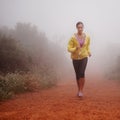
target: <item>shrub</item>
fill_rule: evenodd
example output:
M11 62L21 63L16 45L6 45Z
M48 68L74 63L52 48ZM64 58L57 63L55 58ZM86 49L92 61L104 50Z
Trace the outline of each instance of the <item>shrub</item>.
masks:
M13 93L12 92L4 91L1 87L0 89L0 101L11 98L13 95Z
M25 84L25 80L24 76L23 76L18 73L13 74L15 73L9 73L5 76L6 82L6 83L8 91L11 91L15 93L21 93L25 91L26 91Z
M2 100L10 98L15 94L21 93L29 91L35 91L39 89L43 89L52 87L52 86L56 85L57 79L54 74L48 73L44 74L44 75L40 73L27 73L23 74L17 73L9 73L4 76L0 76L0 100Z
M4 73L6 73L18 71L27 71L29 70L28 66L30 62L30 56L28 55L26 55L25 51L21 50L23 49L19 42L16 40L10 37L3 35L0 33L0 49L1 47L0 54L0 71Z
M10 92L8 89L7 83L5 77L0 76L0 100L2 100L6 99L11 98L13 94L11 90Z
M116 63L114 65L110 65L110 69L107 71L106 76L108 79L120 80L120 63L119 65L120 61L120 56L116 59L118 60L113 60L116 61L112 63Z
M52 43L48 40L46 36L43 32L39 32L36 26L32 26L31 24L18 23L14 29L0 29L0 49L1 47L0 54L0 74L1 74L5 75L0 77L0 100L3 99L10 98L12 95L28 91L35 91L36 89L40 89L49 88L55 85L56 85L57 79L55 71L59 71L59 66L61 69L61 65L63 62L61 61L64 61L64 56L62 52L61 53L61 49L58 44L57 47L56 44ZM57 63L62 63L60 64Z

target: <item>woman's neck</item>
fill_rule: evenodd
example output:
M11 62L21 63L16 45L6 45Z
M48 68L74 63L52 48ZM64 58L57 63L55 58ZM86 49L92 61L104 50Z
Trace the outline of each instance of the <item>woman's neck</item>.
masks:
M83 33L81 32L76 33L81 36Z

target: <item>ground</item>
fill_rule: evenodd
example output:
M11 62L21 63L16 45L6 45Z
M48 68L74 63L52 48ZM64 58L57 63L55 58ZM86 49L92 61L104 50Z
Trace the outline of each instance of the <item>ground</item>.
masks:
M31 93L27 93L19 95L10 100L5 101L0 103L0 120L120 120L120 82L116 80L117 81L113 80L91 79L86 79L86 83L84 91L84 97L83 99L79 98L76 96L77 92L77 86L75 80L68 80L64 83L60 83L56 86L52 88L45 90L35 92Z

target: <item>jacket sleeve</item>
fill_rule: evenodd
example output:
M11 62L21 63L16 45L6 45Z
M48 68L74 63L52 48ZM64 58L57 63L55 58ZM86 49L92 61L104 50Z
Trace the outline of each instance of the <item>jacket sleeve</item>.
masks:
M91 54L90 47L90 37L88 35L88 39L87 48L88 54Z
M72 52L71 53L75 52L76 48L77 47L74 47L73 39L72 36L70 40L69 40L67 48L68 52Z

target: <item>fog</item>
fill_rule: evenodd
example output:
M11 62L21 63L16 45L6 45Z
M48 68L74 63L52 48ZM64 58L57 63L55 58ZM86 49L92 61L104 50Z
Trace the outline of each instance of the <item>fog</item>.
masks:
M84 23L85 27L85 32L89 34L91 39L91 48L92 56L89 60L88 68L88 72L94 75L94 70L100 71L104 71L104 69L108 69L111 64L112 60L112 63L116 63L116 58L120 55L119 51L120 47L120 13L119 15L120 7L119 8L120 1L118 0L18 0L0 0L0 26L6 26L13 29L17 22L26 23L31 23L34 25L36 25L39 30L44 32L47 37L51 43L54 42L60 45L62 50L61 51L66 57L67 55L65 63L67 63L66 67L70 68L67 73L69 74L73 73L72 63L71 62L70 55L67 51L67 44L69 39L76 31L76 30L75 26L76 22L81 21ZM59 72L67 72L62 70Z

